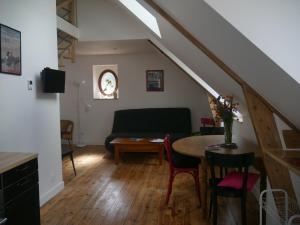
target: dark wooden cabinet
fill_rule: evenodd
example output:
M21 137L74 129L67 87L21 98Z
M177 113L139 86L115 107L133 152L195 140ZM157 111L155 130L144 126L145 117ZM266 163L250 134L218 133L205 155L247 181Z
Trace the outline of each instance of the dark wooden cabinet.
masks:
M1 181L1 191L0 202L1 200L0 213L1 213L0 217L7 218L5 225L40 225L40 216L39 197L38 174L38 164L37 159L34 159L22 164L1 174L0 173ZM1 219L0 220L1 225Z

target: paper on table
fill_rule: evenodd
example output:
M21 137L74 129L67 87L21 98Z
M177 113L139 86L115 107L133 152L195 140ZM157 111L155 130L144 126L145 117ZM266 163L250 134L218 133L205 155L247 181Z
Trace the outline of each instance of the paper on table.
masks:
M145 138L129 138L130 140L135 141L140 141L144 139Z
M157 138L158 139L154 139L150 140L150 142L157 143L162 143L165 141L163 139Z

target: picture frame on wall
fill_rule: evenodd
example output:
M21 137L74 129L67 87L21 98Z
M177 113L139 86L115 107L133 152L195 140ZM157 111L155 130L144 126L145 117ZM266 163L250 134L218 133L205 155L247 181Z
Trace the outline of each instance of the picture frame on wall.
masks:
M0 72L3 73L15 75L21 75L21 32L2 24L0 24Z
M147 70L146 73L146 90L149 92L153 92L157 91L160 92L164 91L164 71L162 70Z

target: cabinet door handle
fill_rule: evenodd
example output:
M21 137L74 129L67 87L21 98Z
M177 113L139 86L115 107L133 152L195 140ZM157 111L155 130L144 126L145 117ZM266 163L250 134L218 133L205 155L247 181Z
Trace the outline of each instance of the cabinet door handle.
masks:
M5 218L0 221L0 225L5 223L7 220L7 218Z

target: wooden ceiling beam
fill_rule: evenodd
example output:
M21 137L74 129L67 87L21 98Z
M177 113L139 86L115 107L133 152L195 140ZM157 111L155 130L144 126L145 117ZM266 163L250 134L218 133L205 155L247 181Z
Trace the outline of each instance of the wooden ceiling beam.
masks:
M243 88L245 86L253 92L262 102L268 106L272 112L276 114L290 127L294 130L298 130L298 128L287 118L281 113L273 106L262 96L251 87L236 73L227 65L216 55L211 51L201 42L192 34L178 22L163 9L156 3L152 0L145 0L145 2L149 5L162 17L167 21L188 40L192 43L201 51L221 69L235 81Z

